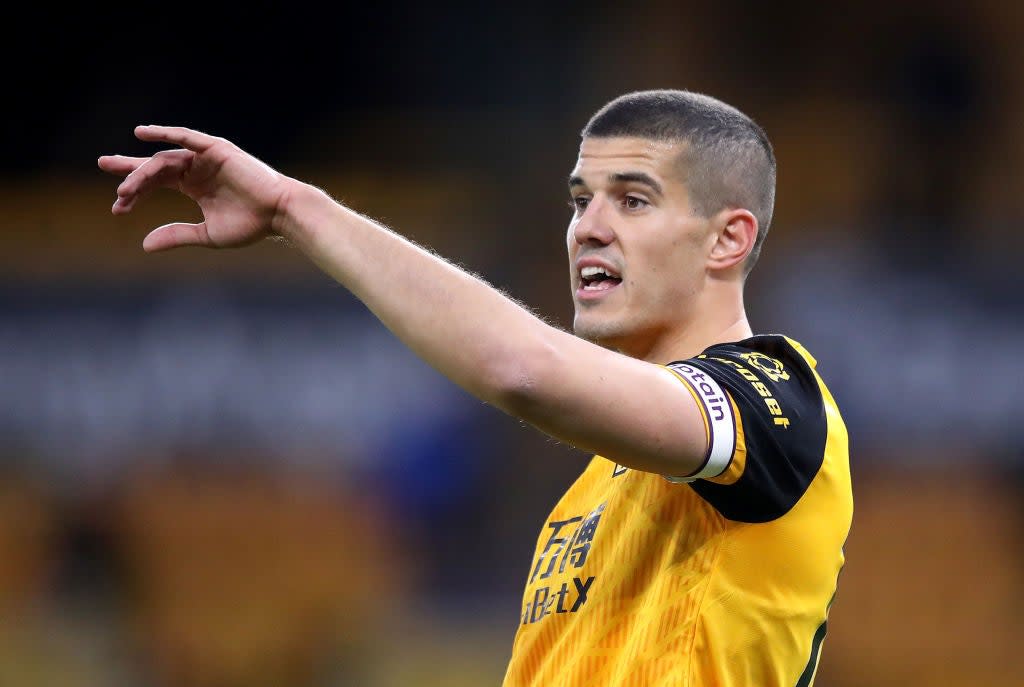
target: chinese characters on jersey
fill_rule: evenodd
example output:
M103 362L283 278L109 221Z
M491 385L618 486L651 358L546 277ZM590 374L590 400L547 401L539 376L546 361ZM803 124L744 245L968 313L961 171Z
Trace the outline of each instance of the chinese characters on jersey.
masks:
M557 574L556 582L536 588L532 598L525 603L522 618L522 624L536 623L553 613L572 613L578 611L587 600L587 595L594 581L594 576L585 577L574 576L570 579L562 579L567 569L570 574L583 567L586 561L606 504L602 503L586 516L578 516L563 520L548 522L548 540L538 556L532 570L529 583L546 580Z

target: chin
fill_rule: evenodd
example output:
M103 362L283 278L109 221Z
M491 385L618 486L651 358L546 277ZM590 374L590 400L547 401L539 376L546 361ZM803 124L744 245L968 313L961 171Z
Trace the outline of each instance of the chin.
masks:
M621 322L611 321L601 321L594 318L577 316L574 321L574 333L579 337L590 342L607 347L615 347L616 342L621 341L627 334Z

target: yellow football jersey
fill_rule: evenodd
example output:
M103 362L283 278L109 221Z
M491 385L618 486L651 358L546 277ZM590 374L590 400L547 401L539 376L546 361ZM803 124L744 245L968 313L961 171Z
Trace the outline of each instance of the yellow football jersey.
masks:
M846 430L838 409L806 350L790 338L771 335L711 347L695 358L667 365L680 378L680 393L692 393L704 415L709 447L703 466L691 476L673 477L627 469L596 455L554 509L539 536L527 579L520 621L504 683L505 687L809 687L814 679L830 606L844 560L843 548L851 523L853 509Z

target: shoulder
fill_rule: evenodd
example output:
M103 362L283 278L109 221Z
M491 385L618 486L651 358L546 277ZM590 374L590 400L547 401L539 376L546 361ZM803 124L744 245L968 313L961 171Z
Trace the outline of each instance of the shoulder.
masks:
M674 362L667 366L690 385L695 397L703 402L705 411L716 431L730 448L724 468L690 483L691 487L715 505L728 518L745 521L764 521L779 517L790 508L804 491L822 464L827 431L826 397L815 370L816 361L797 341L783 335L759 335L740 341L713 345L694 358ZM720 403L725 412L715 408L714 403Z
M738 369L747 369L759 377L764 377L773 382L789 381L794 375L799 378L815 378L814 369L817 363L811 354L798 342L786 336L778 334L756 335L737 342L717 344L707 348L699 355L689 361L698 364L702 361L712 364L717 361Z
M667 366L697 389L702 398L713 400L717 395L728 399L745 415L770 415L773 425L791 429L794 414L799 416L806 428L811 417L817 417L824 423L825 413L824 402L820 380L815 371L816 361L799 342L781 335L759 335L741 341L713 345L696 357L671 363Z

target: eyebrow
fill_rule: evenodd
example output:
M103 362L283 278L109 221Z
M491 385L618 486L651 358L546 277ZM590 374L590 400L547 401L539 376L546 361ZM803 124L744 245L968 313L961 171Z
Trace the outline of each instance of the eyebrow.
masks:
M610 174L608 178L611 183L638 183L647 186L659 195L663 195L663 191L661 185L651 176L643 172L619 172ZM568 184L571 189L577 186L586 186L582 177L578 175L571 175L568 180Z

